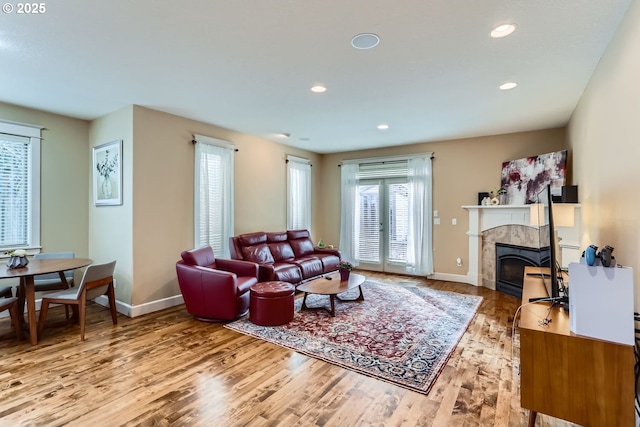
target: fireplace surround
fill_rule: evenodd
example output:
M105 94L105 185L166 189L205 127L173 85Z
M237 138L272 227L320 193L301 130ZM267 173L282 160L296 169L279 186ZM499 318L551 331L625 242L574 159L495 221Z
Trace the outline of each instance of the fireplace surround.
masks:
M496 243L501 243L533 248L538 248L548 246L548 242L540 241L541 237L547 234L530 225L530 205L474 206L462 206L469 214L468 232L469 250L467 263L468 269L467 274L460 281L478 286L482 286L496 290ZM579 261L581 250L581 205L575 203L575 226L571 228L565 227L557 227L556 231L560 239L560 249L563 266Z

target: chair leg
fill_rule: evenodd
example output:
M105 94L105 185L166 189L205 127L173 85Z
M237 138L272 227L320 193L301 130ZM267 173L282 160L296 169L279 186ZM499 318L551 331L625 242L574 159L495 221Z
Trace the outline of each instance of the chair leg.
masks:
M86 300L83 294L81 300L80 298L78 309L79 313L80 331L81 337L81 341L84 341L85 337L85 331L86 309Z
M117 315L116 306L115 293L113 285L113 282L109 284L108 291L108 297L111 314L113 323L115 326L117 323Z
M41 307L39 316L38 325L38 336L41 336L44 326L49 306L49 302L47 299L43 298L41 303Z
M20 324L20 320L18 316L18 311L17 304L13 304L10 308L9 311L11 319L11 321L15 329L16 335L17 335L17 339L20 341L22 337L22 329Z

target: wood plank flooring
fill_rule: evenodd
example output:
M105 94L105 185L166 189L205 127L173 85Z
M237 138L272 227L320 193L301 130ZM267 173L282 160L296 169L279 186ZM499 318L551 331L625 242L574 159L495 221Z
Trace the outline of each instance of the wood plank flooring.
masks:
M463 284L365 272L370 279L409 286L426 286L449 291L481 295L485 300L428 396L364 376L230 330L218 325L196 321L180 306L132 319L119 315L119 325L112 326L108 309L92 303L88 306L86 342L79 342L79 325L54 325L64 317L63 307L52 308L41 340L37 346L17 341L7 318L0 320L0 426L360 426L527 426L528 412L520 407L518 365L518 333L512 346L511 327L518 299L498 292ZM539 414L536 426L568 426L572 424Z

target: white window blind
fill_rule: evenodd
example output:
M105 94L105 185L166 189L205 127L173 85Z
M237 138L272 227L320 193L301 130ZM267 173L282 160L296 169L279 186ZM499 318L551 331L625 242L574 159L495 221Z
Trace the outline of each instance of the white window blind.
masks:
M195 227L195 247L212 246L216 257L225 258L230 257L228 242L234 231L233 213L234 199L234 175L233 164L234 146L226 142L196 135L195 178L195 205L194 209L195 215L194 223Z
M305 229L310 230L311 226L311 166L309 160L293 156L287 156L287 186L288 190L287 209L287 228L291 230L300 229Z
M381 262L379 249L381 236L380 231L381 227L380 208L380 196L379 192L380 188L377 183L372 185L364 183L358 186L358 199L356 208L355 217L359 219L356 223L352 237L355 245L358 249L359 262L378 264Z
M30 249L39 249L40 243L40 128L33 126L0 121L0 251L19 248Z
M0 242L3 247L23 247L28 246L29 202L30 188L29 184L30 160L30 149L29 138L2 134L0 142L0 210L1 214L0 221Z

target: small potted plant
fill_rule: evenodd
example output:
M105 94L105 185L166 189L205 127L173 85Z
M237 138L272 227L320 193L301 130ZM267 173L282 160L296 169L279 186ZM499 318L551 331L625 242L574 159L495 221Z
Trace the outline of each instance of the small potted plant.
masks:
M349 278L350 273L353 268L353 265L347 261L343 260L341 260L337 266L340 274L341 280L342 281L347 281Z

